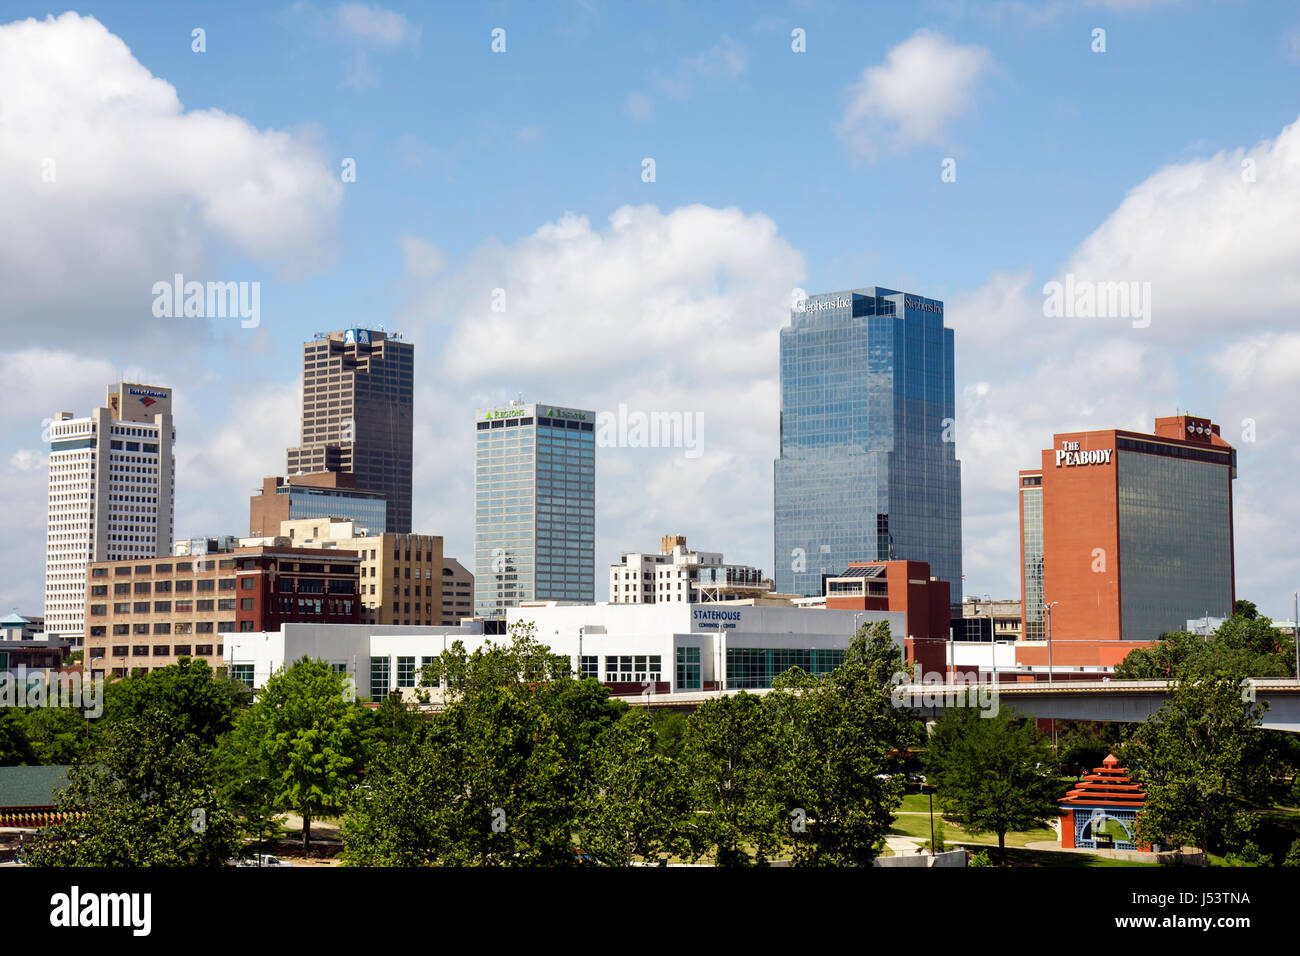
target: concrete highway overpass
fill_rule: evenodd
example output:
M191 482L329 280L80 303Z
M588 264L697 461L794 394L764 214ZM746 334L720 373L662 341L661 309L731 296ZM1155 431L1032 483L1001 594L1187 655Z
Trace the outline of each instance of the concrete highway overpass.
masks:
M1159 710L1169 690L1167 681L1111 681L1077 681L963 684L901 684L893 689L894 700L928 718L940 716L945 709L955 706L989 706L995 698L999 706L1011 706L1022 715L1042 718L1112 722L1141 722ZM1258 701L1268 703L1261 727L1300 734L1300 683L1292 679L1256 679L1242 693L1254 693ZM620 697L632 706L691 711L704 701L737 691L728 690L663 694L628 695ZM767 690L748 691L762 696Z

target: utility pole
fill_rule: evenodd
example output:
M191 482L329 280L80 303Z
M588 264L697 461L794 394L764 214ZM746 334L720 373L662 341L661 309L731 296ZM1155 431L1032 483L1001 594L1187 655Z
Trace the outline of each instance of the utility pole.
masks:
M1052 683L1053 677L1052 642L1051 613L1052 608L1061 602L1055 602L1045 603L1044 607L1046 612L1047 634L1047 639L1049 659L1048 676L1048 683Z

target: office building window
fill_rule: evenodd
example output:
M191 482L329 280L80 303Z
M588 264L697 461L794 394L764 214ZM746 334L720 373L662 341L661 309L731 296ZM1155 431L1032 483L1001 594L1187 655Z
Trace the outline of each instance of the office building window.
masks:
M370 670L370 700L375 701L382 700L388 693L390 682L390 660L386 657L371 657Z
M679 647L676 651L677 663L676 684L678 690L701 690L701 676L700 647Z

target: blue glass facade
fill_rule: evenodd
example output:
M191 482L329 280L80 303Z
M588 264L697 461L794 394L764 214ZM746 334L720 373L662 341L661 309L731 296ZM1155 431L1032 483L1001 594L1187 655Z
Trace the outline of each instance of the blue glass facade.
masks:
M535 403L482 412L476 417L475 597L475 615L490 619L503 618L506 608L531 600L594 602L594 412Z
M360 495L346 490L302 485L281 485L275 493L289 495L289 519L334 517L352 520L375 534L382 534L386 528L387 514L387 504L384 497L377 495Z
M849 562L894 559L928 561L933 575L952 584L952 602L960 602L962 565L960 467L955 452L955 384L953 331L944 326L942 302L907 293L873 287L811 296L791 314L791 325L780 332L781 401L780 456L774 464L775 584L780 593L822 594L821 575L842 572Z

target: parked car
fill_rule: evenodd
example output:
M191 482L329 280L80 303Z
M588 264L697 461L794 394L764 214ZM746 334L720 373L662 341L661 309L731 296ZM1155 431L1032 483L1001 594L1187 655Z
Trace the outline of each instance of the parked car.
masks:
M271 855L263 855L259 857L244 858L234 861L232 865L239 867L290 867L294 864Z

